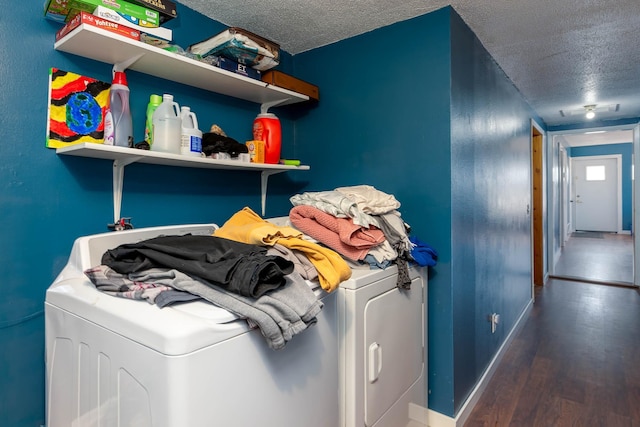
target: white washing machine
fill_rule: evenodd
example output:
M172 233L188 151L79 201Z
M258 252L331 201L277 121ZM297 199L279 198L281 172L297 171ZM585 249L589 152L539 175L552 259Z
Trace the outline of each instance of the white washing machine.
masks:
M324 304L316 324L296 336L281 350L271 350L258 330L250 330L246 321L237 319L230 313L205 302L197 301L161 308L144 302L115 297L99 292L84 275L83 270L99 264L103 252L121 244L135 242L165 234L212 234L215 225L188 225L140 229L83 237L76 240L67 265L47 291L45 305L46 337L46 414L48 427L90 426L219 427L335 427L339 424L338 379L337 295L317 291Z
M338 304L340 339L340 427L403 427L409 424L409 403L425 407L426 375L424 336L426 318L424 309L426 298L424 280L416 269L409 269L412 281L409 291L396 287L397 267L393 266L383 270L353 270L352 278L339 285Z

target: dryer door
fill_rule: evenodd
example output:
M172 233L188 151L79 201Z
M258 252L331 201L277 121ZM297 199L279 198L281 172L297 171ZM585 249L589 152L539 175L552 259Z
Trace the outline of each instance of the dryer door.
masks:
M365 424L370 427L380 418L421 375L423 368L423 332L424 328L422 294L422 281L418 278L413 280L410 290L394 288L373 298L367 303L364 314L365 336ZM396 277L392 276L384 280L391 280L395 283Z

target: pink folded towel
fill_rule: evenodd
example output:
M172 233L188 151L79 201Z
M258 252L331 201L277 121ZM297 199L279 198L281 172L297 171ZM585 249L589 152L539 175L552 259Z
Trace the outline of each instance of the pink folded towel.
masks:
M377 246L385 240L384 232L374 226L367 228L354 224L352 218L338 218L309 205L300 205L292 208L289 215L291 223L294 227L351 260L363 260L371 248Z

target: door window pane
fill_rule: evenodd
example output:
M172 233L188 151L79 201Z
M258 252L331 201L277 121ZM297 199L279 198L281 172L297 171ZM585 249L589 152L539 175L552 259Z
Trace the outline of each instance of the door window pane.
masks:
M605 165L597 165L595 166L586 166L586 181L605 181Z

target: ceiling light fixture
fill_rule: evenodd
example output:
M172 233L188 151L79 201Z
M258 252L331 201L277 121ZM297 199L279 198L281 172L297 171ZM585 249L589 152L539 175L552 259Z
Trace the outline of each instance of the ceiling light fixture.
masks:
M586 111L585 117L588 119L593 119L595 116L595 111L596 105L594 104L592 105L585 105L584 107Z
M579 116L584 117L586 113L590 111L597 114L603 113L605 117L609 118L613 117L613 113L619 112L620 108L620 104L611 104L605 105L597 104L590 104L571 110L560 110L559 112L561 117ZM589 115L592 119L593 118L590 113Z

